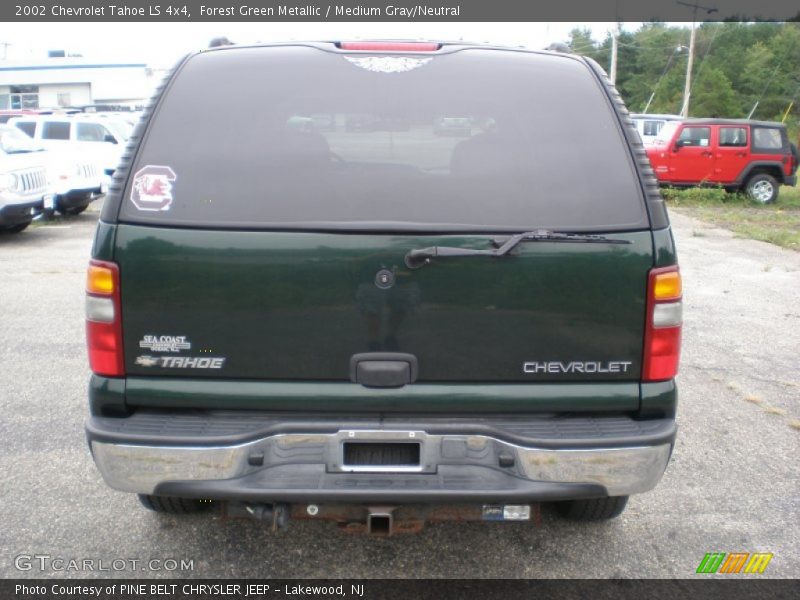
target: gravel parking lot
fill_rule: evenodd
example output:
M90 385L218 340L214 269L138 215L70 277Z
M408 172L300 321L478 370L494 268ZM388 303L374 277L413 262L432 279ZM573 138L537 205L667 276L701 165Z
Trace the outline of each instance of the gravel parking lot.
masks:
M46 555L53 558L139 561L136 571L107 572L102 575L225 577L691 577L706 552L774 552L765 577L800 577L800 501L800 254L759 242L734 238L730 233L678 214L672 214L684 279L686 304L678 445L663 481L653 492L633 497L622 517L605 524L572 524L545 512L542 524L433 524L417 535L382 538L346 535L329 523L291 522L287 531L274 535L260 522L225 521L213 516L169 517L142 510L134 496L107 489L94 466L83 438L88 370L83 341L83 283L97 212L97 207L78 217L33 227L18 236L0 235L0 374L1 440L0 574L4 577L91 576L85 571L19 570L14 559L21 555ZM151 559L193 560L193 570L140 569Z

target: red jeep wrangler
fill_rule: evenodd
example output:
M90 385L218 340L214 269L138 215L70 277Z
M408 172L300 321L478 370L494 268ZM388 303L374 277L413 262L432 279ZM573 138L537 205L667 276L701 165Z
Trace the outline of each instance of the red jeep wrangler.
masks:
M779 184L795 185L798 162L797 148L789 142L786 127L782 123L735 119L689 119L681 121L667 122L651 145L645 147L659 184L675 186L719 185L730 191L744 191L758 203L774 202L778 196Z

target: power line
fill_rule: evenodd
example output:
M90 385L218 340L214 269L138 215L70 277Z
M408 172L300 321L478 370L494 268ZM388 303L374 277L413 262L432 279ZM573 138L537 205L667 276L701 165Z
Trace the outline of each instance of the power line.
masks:
M658 79L648 100L642 112L646 114L653 99L656 93L661 82L667 73L671 66L673 60L678 52L687 47L679 45L673 49L673 51L669 58L665 67L663 71Z
M782 64L782 62L776 66L767 82L764 87L760 95L756 101L747 117L749 120L755 111L768 88L775 75Z

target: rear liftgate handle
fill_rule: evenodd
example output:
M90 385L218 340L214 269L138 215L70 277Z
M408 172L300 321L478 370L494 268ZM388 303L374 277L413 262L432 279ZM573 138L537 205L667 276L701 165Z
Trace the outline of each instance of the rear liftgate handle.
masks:
M374 352L353 355L350 360L350 378L352 382L361 384L366 387L383 388L396 388L415 382L418 375L418 365L416 357L412 354L400 353L386 353Z

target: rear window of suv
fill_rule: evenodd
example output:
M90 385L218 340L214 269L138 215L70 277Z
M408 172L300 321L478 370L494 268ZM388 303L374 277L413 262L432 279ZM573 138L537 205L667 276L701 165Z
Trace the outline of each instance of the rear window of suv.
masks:
M753 145L754 149L769 151L783 150L783 141L780 129L760 127L753 127Z
M123 197L120 219L127 222L198 226L412 230L513 230L542 228L623 230L648 227L644 202L632 158L608 98L587 65L575 59L530 53L471 49L448 54L396 56L333 53L305 46L229 49L198 54L187 61L170 84L153 117ZM152 202L133 202L133 193Z
M45 121L42 125L42 139L57 140L70 140L70 123L66 122L50 121Z

